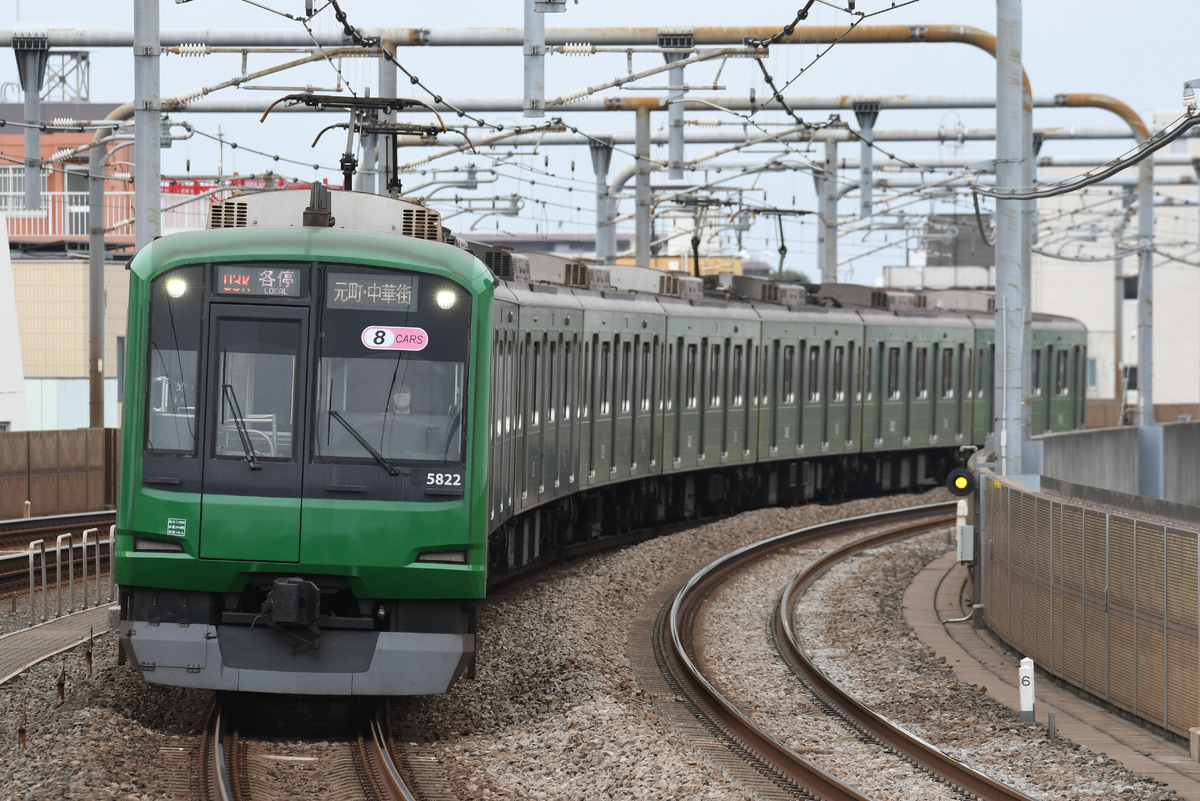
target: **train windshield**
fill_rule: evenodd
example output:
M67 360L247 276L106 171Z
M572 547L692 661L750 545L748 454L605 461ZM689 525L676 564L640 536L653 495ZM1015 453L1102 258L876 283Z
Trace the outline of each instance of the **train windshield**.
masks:
M470 338L470 298L464 289L448 280L432 276L329 266L326 275L320 322L314 457L321 461L372 461L372 448L389 463L420 462L457 463L463 461L465 387Z

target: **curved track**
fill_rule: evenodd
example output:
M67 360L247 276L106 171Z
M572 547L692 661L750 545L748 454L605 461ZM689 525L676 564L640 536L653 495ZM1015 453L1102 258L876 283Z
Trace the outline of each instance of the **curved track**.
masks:
M890 749L912 764L941 779L966 795L988 801L1029 801L1029 797L965 765L934 746L897 726L862 703L830 679L816 666L800 644L790 612L798 598L819 578L833 566L862 551L893 540L903 535L888 531L861 539L827 554L800 573L784 590L772 616L772 630L780 654L791 670L816 694L834 707L842 718L885 748Z
M953 502L849 519L784 534L740 549L713 563L691 579L659 618L655 646L666 679L710 732L793 798L824 798L830 801L864 801L867 797L785 746L725 699L694 662L693 628L698 611L705 598L730 575L768 554L807 541L848 533L862 528L886 525L886 530L869 535L824 557L794 580L783 595L773 623L781 652L794 651L785 658L801 678L860 731L865 731L884 748L889 749L967 795L986 800L1028 798L967 767L888 722L846 694L815 667L798 646L788 647L784 643L796 641L790 622L782 611L792 609L794 599L834 564L862 550L953 522Z

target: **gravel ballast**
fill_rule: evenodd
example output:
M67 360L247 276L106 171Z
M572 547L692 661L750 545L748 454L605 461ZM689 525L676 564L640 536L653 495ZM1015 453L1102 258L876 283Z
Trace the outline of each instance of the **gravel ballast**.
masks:
M462 681L444 696L398 699L392 702L393 734L438 760L459 799L747 799L751 795L678 734L659 707L672 699L652 698L641 685L628 659L626 638L632 619L662 584L739 546L818 522L947 498L939 492L841 504L762 510L550 569L522 584L499 591L481 610L477 680ZM855 687L888 714L933 737L953 730L970 741L952 741L975 765L988 759L1015 775L1050 775L1041 797L1159 799L1173 796L1106 761L1065 744L1029 749L1031 734L1012 713L977 695L971 686L957 687L946 667L921 658L920 646L903 622L898 599L917 568L945 549L945 535L910 550L905 546L851 560L847 576L831 575L815 588L804 631L828 671ZM66 653L65 701L57 701L54 687L64 658L56 657L0 687L0 801L63 798L112 799L186 799L192 796L174 777L187 766L178 759L199 731L211 693L144 685L129 666L116 666L115 634L97 639L94 676L84 676L82 648ZM758 666L762 687L803 712L807 701L802 690L782 688L776 680L777 667ZM835 758L844 737L833 725L826 750ZM26 748L17 747L17 730L23 710L28 714ZM905 695L885 696L898 689L894 671L903 669ZM765 633L765 606L759 622L747 627L750 635ZM869 586L854 570L868 570ZM893 585L890 565L899 565Z

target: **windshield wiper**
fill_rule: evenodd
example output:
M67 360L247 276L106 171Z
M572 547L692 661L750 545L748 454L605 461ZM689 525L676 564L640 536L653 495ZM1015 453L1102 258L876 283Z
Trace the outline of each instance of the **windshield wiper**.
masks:
M330 410L329 415L341 424L362 447L392 476L399 476L399 471L389 463L381 453L377 450L336 410Z
M251 470L257 471L262 469L262 464L257 460L241 410L231 384L227 383L223 385L223 394L229 403L234 414L234 422Z

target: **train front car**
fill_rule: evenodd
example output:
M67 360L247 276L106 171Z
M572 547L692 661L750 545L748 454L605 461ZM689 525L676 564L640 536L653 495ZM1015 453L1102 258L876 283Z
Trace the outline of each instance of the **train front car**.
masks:
M454 246L397 235L416 214L433 215L420 229L440 239L436 214L400 201L350 193L333 193L335 216L358 229L333 228L322 208L310 219L295 192L246 197L232 229L169 236L144 249L132 263L127 381L115 576L120 586L120 646L148 682L227 690L338 695L404 695L442 693L473 663L476 609L485 591L488 336L494 280L480 262Z

